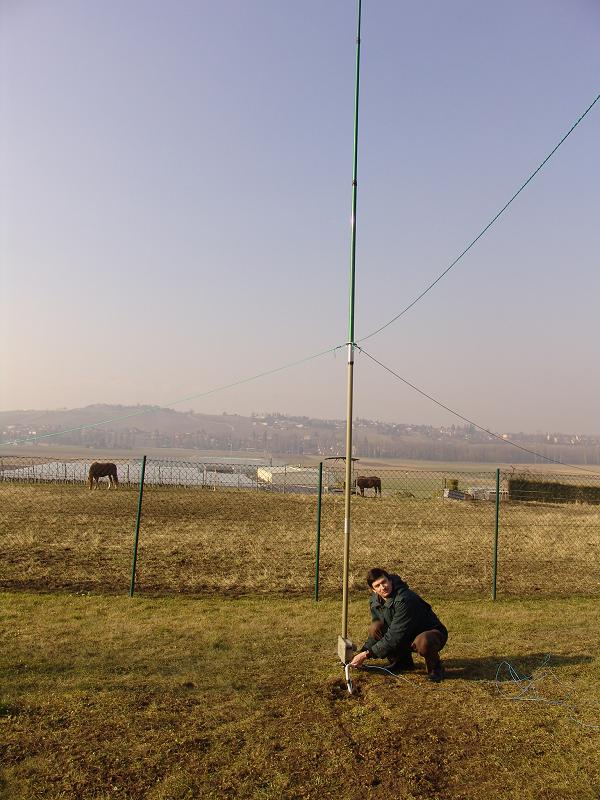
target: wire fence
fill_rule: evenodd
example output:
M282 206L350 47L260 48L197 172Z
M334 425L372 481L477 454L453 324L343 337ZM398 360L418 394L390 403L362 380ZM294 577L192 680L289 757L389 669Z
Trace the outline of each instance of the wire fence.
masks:
M110 489L107 476L90 492L88 478L91 460L0 457L0 587L7 589L83 592L125 592L135 577L135 591L156 594L268 594L284 592L333 596L341 591L344 518L344 460L324 460L322 467L146 459L142 488L140 459L114 460L119 487ZM600 476L582 472L557 474L511 470L381 468L353 462L350 591L364 591L364 574L374 565L398 572L417 590L443 595L503 596L600 595ZM138 540L135 575L131 574L136 524Z

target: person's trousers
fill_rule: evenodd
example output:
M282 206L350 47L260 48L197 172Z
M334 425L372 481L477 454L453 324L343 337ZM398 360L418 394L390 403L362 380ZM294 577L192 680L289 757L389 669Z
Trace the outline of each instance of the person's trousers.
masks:
M439 653L446 644L448 636L447 629L441 623L438 627L424 631L417 635L412 643L405 645L392 652L388 658L398 664L412 665L412 651L425 658L427 671L430 672L440 665ZM372 623L368 632L369 637L378 641L385 635L387 627L383 621L379 620Z

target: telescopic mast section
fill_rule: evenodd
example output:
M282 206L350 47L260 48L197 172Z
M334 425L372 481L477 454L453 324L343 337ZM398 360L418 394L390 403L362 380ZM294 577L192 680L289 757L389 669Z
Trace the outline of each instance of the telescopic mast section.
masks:
M353 422L353 377L355 342L354 337L356 235L357 188L358 135L360 68L361 28L361 10L362 0L358 0L357 21L354 123L352 193L349 304L349 319L347 349L347 399L345 463L345 492L344 501L345 509L344 532L342 617L342 632L338 644L338 653L344 662L348 660L351 644L348 640L348 599L351 511L352 444Z

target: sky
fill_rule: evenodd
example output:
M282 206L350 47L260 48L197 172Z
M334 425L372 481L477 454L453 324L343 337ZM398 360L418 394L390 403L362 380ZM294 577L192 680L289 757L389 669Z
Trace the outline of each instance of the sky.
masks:
M2 338L0 409L79 407L94 403L147 403L208 413L268 411L331 418L346 416L346 357L343 349L224 391L198 396L347 342L356 14L351 0L221 0L217 3L178 1L1 0L0 11L0 334ZM355 339L359 341L400 312L452 262L515 193L599 94L600 6L595 0L424 1L363 0L358 173ZM442 281L400 319L362 344L367 352L412 383L469 419L492 430L600 433L600 371L598 363L600 100L504 214ZM358 353L355 366L355 416L387 421L441 425L461 422Z

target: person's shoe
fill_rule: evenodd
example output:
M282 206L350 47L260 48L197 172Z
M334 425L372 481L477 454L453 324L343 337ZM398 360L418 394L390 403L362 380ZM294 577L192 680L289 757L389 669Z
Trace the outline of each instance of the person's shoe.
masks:
M389 671L395 674L414 670L416 667L411 657L410 659L405 659L393 661L390 661L386 668Z
M428 678L431 682L438 683L442 681L444 677L444 669L441 663L440 663L428 673Z

